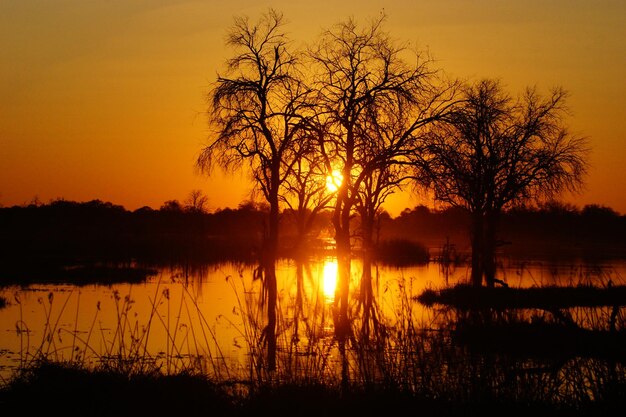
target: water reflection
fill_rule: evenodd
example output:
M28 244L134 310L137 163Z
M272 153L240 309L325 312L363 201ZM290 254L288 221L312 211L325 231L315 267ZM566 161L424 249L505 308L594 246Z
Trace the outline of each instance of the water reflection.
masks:
M328 259L324 261L323 268L323 292L325 297L327 301L331 302L334 300L335 294L337 287L337 279L338 267L336 259Z
M266 321L261 283L253 278L254 267L250 265L226 263L193 270L173 267L161 268L157 277L140 284L89 285L78 287L71 285L38 285L4 288L0 294L11 302L0 313L0 375L5 381L14 370L40 353L52 355L52 359L142 367L158 364L163 371L172 372L193 366L216 378L263 377L263 331ZM342 346L337 341L333 316L338 270L336 259L324 259L314 262L281 261L277 265L279 299L277 333L278 373L324 379L336 375L350 379L389 378L400 380L409 375L395 375L388 372L408 372L406 365L414 366L413 372L438 372L437 366L449 366L444 362L462 355L452 343L452 332L445 332L459 321L453 313L424 307L412 299L424 290L468 281L467 269L459 266L443 275L438 264L396 268L354 260L351 268L349 313L350 335ZM571 284L593 280L603 285L610 281L620 285L626 275L626 265L622 263L602 266L553 266L529 262L524 264L503 265L502 278L512 286ZM583 310L573 310L573 317L590 320L596 317ZM604 324L613 311L597 311Z

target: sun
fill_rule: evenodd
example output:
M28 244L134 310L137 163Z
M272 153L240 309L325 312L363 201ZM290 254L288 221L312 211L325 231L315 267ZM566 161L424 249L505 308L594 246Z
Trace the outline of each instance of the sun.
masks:
M334 169L331 174L327 176L326 181L326 186L328 191L332 192L336 192L342 184L343 178L342 174L341 174L340 170Z

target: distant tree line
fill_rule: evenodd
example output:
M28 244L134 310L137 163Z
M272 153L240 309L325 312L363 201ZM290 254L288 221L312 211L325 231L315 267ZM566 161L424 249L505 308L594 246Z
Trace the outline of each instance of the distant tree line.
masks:
M134 261L152 264L193 262L211 262L221 260L251 261L258 247L264 210L253 203L244 203L235 209L228 208L211 213L172 200L165 203L158 209L143 207L130 212L121 206L98 200L83 202L57 200L45 204L0 208L0 242L5 263L25 259L51 263L120 262Z
M225 260L256 261L262 238L267 205L245 201L236 208L223 208L211 212L174 200L167 201L158 209L144 207L130 211L119 205L98 200L79 202L60 199L52 202L0 208L0 241L4 263L26 258L64 262L126 262L133 260L153 264L168 262L216 262ZM498 236L502 251L515 255L539 256L546 255L562 256L583 255L602 257L624 257L626 253L626 217L609 207L593 204L581 208L558 201L531 207L517 207L504 211ZM470 252L470 213L454 206L438 210L419 205L394 217L383 211L375 218L374 245L380 247L394 241L424 245L433 253L447 242L454 245L459 252ZM292 208L281 211L280 255L293 257L299 244L297 216ZM309 249L323 249L324 244L332 241L332 210L324 210L319 213L311 227L311 241L307 242ZM360 229L359 221L355 218L354 229Z

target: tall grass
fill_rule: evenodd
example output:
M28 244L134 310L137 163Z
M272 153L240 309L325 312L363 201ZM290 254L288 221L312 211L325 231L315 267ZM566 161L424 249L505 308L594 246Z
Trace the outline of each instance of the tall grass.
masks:
M122 295L117 290L113 291L115 322L111 329L104 328L100 320L101 306L99 301L88 329L78 329L80 310L80 292L72 291L57 305L55 293L51 292L46 297L37 299L42 311L44 324L39 341L32 341L32 332L23 318L22 304L17 293L14 300L20 307L20 317L16 324L16 332L20 338L20 360L18 371L23 371L45 362L57 362L89 369L107 370L130 376L145 375L203 374L215 379L229 379L229 370L213 329L201 310L196 297L188 286L182 285L180 299L172 300L169 287L163 286L160 277L154 295L148 299L151 307L147 317L140 317L134 310L135 301L131 293ZM75 298L74 329L58 326L65 314L71 298ZM165 334L165 340L157 351L151 350L151 343L157 330Z

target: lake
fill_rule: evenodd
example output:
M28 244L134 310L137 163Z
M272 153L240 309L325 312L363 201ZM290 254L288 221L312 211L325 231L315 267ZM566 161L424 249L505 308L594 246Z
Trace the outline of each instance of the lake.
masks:
M41 354L56 360L70 360L92 365L114 360L117 365L125 362L130 368L158 364L165 373L177 372L191 366L218 378L239 379L249 377L255 370L255 354L260 353L264 318L262 306L263 294L261 282L254 279L254 266L234 263L221 263L196 267L159 267L156 274L144 282L132 284L88 285L53 284L5 287L0 290L0 295L9 301L7 307L0 310L0 381L6 381L16 370ZM301 266L290 260L280 261L277 266L280 310L278 328L279 363L281 355L297 359L300 371L337 372L341 359L338 354L333 331L333 306L337 267L335 259L325 258ZM432 262L422 265L404 267L372 266L374 305L367 321L358 325L361 330L367 327L373 341L377 330L391 331L408 322L417 329L434 329L440 322L442 312L421 305L412 299L426 288L437 288L469 281L469 269L465 264L443 268L441 264ZM587 263L581 261L551 262L532 260L504 260L500 266L499 277L512 287L590 284L601 286L623 284L626 276L626 261ZM359 301L362 262L354 259L352 268L351 297L351 315L362 318L366 308Z

